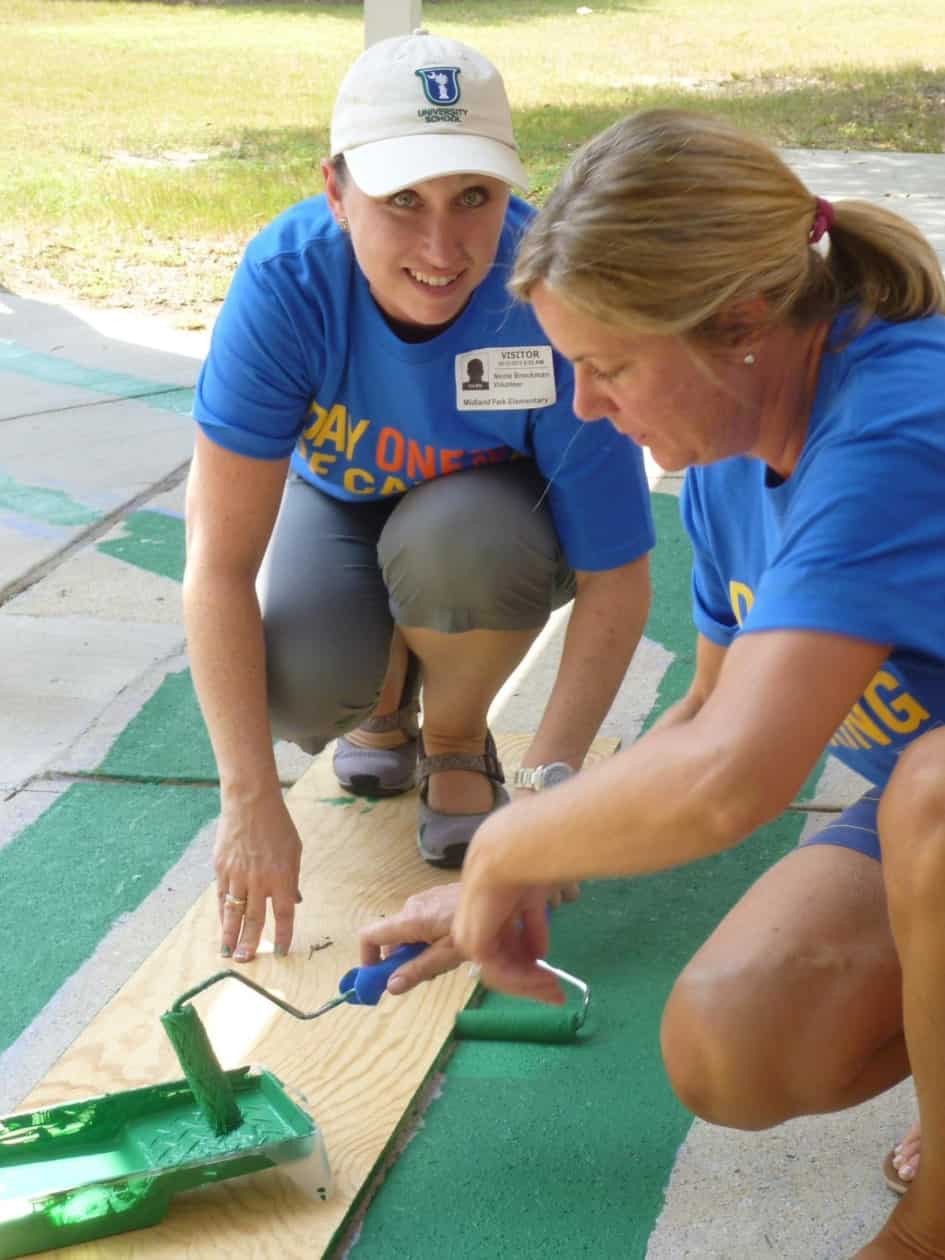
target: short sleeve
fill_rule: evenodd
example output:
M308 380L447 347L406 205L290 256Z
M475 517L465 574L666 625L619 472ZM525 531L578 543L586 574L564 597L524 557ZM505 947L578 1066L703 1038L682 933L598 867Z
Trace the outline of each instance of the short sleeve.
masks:
M201 369L195 395L194 416L208 438L234 452L262 459L280 459L292 453L315 391L315 381L319 376L319 348L325 341L310 312L304 347L285 294L278 294L258 263L248 256L240 263L214 329L209 354Z
M697 472L689 471L685 477L680 504L682 520L693 549L692 594L693 618L698 631L712 642L723 647L728 647L738 632L739 628L731 606L724 578L718 567L709 535L706 515L703 508L701 489Z

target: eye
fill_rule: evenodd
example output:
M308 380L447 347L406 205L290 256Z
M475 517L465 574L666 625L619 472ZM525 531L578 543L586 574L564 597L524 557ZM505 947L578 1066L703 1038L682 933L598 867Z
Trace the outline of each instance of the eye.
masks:
M460 196L460 204L466 208L477 208L486 203L489 199L489 195L486 189L481 186L475 186L463 190Z
M417 205L419 199L415 191L411 189L403 189L392 195L388 200L388 204L396 208L409 209Z
M597 381L605 383L614 381L625 369L627 365L623 364L608 371L597 367L593 365L589 365L589 370L592 377Z

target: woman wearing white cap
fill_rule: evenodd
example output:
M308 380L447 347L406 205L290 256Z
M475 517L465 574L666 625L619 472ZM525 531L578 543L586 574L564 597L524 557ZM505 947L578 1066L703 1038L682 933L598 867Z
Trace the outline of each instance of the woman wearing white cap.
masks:
M347 73L334 107L330 158L322 164L327 192L288 210L251 243L219 316L194 403L199 428L189 486L185 611L194 676L220 772L223 804L215 860L221 907L223 953L253 958L271 900L277 954L290 947L301 846L282 799L270 740L274 733L315 753L337 736L334 770L346 790L369 795L401 793L420 781L419 849L426 861L459 866L477 824L508 798L486 721L488 707L555 607L575 599L556 683L514 785L539 791L579 768L630 661L647 615L652 527L640 450L608 425L581 426L572 413L572 370L551 348L529 307L509 299L506 284L517 242L532 213L508 188L525 185L502 80L490 62L464 44L419 32L370 47ZM423 733L416 730L417 690L423 677Z

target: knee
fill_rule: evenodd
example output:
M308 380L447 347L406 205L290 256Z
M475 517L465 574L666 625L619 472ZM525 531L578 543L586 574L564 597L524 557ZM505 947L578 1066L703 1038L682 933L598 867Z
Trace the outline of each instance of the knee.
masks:
M775 1048L767 1045L756 1013L746 1011L737 975L721 979L691 965L676 981L664 1011L661 1029L662 1056L670 1084L683 1106L706 1122L727 1127L753 1131L772 1127L799 1113L787 1101L787 1092L777 1070Z
M900 756L895 769L883 793L878 813L878 823L885 881L891 909L895 910L897 902L904 902L914 909L925 900L933 910L940 905L940 891L945 874L945 729L939 729L924 736L908 746Z
M463 494L445 494L449 486L432 483L414 490L388 521L379 540L378 557L396 618L402 623L455 632L474 629L529 629L539 627L551 612L562 563L559 542L547 515L530 511L492 512L467 489L486 473L470 472ZM437 513L418 499L432 500L439 491ZM429 625L430 615L441 620Z

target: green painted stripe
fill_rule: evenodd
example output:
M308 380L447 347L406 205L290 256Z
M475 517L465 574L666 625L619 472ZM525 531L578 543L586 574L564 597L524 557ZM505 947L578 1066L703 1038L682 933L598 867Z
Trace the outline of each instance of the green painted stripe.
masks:
M217 778L216 764L194 690L189 669L166 676L157 690L122 731L97 769L99 773L118 778L125 776L158 784L167 779L202 780L213 783Z
M100 519L103 514L78 502L65 492L46 487L29 485L17 481L12 477L0 475L0 509L12 512L19 516L58 526L80 526L90 524Z
M125 519L121 536L98 543L97 550L149 572L181 582L183 578L185 559L185 526L182 518L151 510L133 512Z
M0 370L26 376L46 383L73 386L99 394L121 398L138 400L155 409L188 416L191 412L194 390L189 387L179 387L134 376L90 367L59 357L31 351L13 341L0 339Z
M0 918L0 950L9 978L0 988L0 1049L10 1045L94 950L119 916L134 911L177 861L199 830L219 812L219 794L209 790L121 784L103 785L81 784L70 787L43 815L0 850L0 886L3 890L3 914Z

